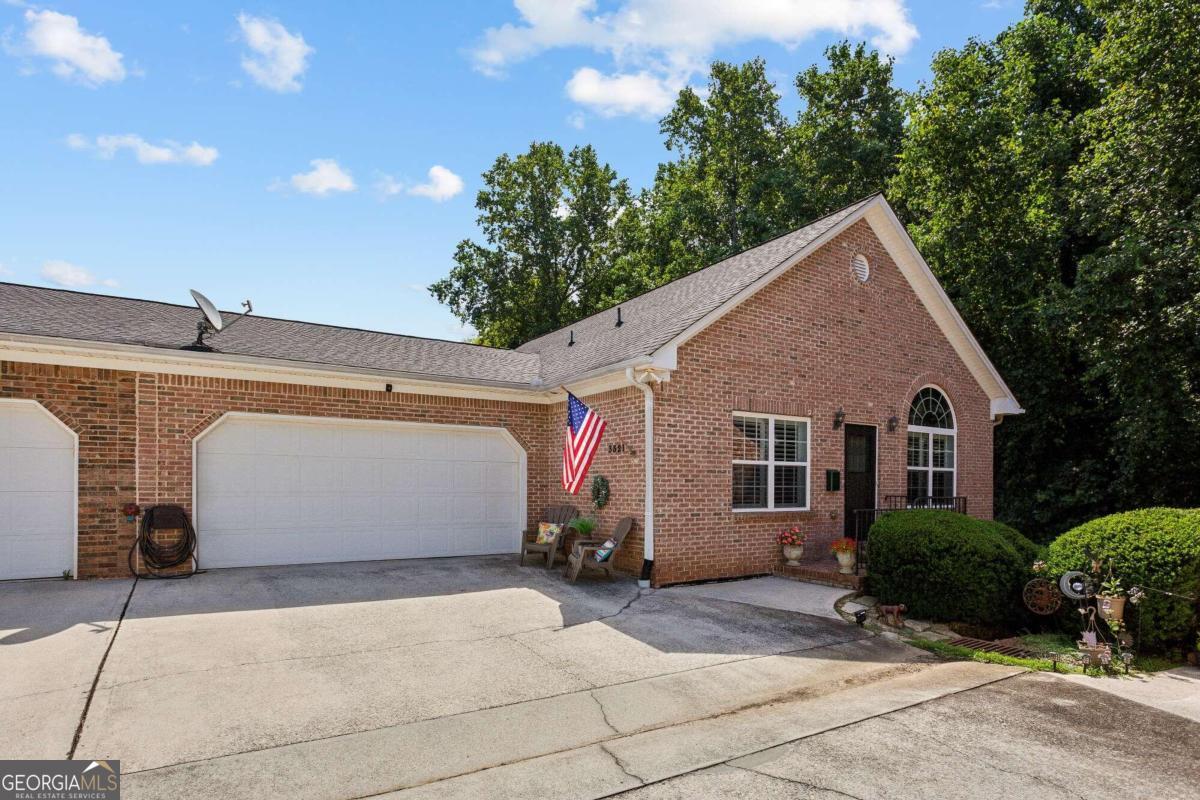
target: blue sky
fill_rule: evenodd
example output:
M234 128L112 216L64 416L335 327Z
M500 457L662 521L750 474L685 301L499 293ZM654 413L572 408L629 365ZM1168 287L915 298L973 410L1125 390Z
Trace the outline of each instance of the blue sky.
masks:
M473 202L481 174L499 153L523 151L533 139L590 144L636 187L646 184L665 153L656 120L678 86L703 84L704 63L764 56L792 114L798 109L791 77L820 58L825 45L842 38L866 39L897 56L896 81L907 89L928 78L931 54L975 37L989 38L1021 16L1021 3L1010 0L951 2L928 0L800 0L789 2L694 0L531 0L432 4L392 3L58 2L46 5L0 0L0 78L3 199L0 216L0 279L184 303L195 287L229 310L249 296L260 314L443 338L463 338L468 332L423 289L448 271L456 242L475 233Z

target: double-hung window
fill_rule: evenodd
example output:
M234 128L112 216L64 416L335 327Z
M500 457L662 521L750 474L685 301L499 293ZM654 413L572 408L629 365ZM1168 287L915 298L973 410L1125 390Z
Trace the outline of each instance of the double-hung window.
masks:
M737 412L733 416L734 452L732 474L732 506L734 511L809 510L809 423L807 419Z
M934 387L925 387L916 394L910 407L907 437L907 495L909 502L923 505L932 500L954 497L955 493L956 471L956 430L954 414L944 394Z

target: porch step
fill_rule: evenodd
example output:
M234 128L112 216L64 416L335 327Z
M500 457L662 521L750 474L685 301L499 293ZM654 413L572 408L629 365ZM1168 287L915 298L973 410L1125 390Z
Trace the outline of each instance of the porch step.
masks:
M834 569L823 569L818 567L805 565L791 566L784 564L774 566L773 574L777 576L805 582L841 587L861 591L865 583L865 575L845 575L838 572Z

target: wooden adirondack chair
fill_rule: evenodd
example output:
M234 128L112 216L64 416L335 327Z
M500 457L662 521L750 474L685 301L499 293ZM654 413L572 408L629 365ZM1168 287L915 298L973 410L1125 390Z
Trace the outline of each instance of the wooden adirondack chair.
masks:
M574 583L581 571L586 569L604 573L610 580L614 579L614 565L617 553L634 524L633 517L625 517L618 521L610 537L614 543L612 551L604 561L597 561L594 554L605 545L605 539L596 539L576 541L568 558L567 578Z
M525 530L522 537L521 559L520 564L524 565L527 554L540 554L545 556L547 570L553 566L558 552L568 533L568 524L578 516L578 511L574 506L568 505L546 508L540 521L553 523L561 526L562 530L554 542L540 544L536 542L537 528Z

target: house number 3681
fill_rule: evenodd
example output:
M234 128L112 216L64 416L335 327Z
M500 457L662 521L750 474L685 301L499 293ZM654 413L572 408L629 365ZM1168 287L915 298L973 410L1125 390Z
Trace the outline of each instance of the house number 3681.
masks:
M624 443L609 443L607 446L609 454L621 454L626 452L626 447Z

